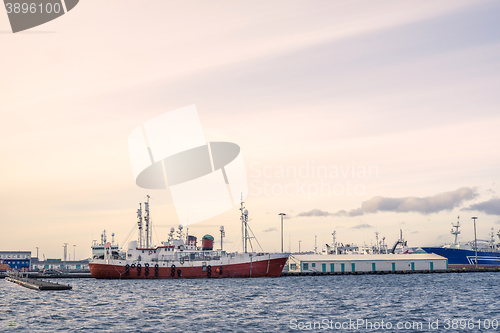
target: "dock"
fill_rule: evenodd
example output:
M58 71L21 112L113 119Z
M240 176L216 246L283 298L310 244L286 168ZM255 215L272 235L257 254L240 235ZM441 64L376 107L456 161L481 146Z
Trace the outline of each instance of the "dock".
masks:
M43 278L57 279L78 278L78 279L85 278L92 278L91 273L87 272L79 273L71 273L49 274L43 274L39 272L23 272L23 275L28 278L32 278L36 279ZM9 272L0 272L0 279L5 278L9 276Z
M377 275L400 274L425 274L448 273L457 273L494 272L500 272L500 268L497 267L493 268L465 268L461 269L457 268L452 268L441 270L418 270L388 271L359 271L351 272L353 271L337 272L283 272L280 276L312 276L335 275Z
M38 290L71 290L72 288L71 286L39 280L28 278L24 278L9 276L8 275L5 279L10 282L15 283L27 288Z

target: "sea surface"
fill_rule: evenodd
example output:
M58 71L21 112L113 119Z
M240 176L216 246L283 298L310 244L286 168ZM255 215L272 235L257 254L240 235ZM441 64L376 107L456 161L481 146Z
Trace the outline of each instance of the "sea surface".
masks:
M338 331L365 332L479 332L500 331L500 273L462 273L456 274L365 275L347 276L321 276L239 279L137 280L56 279L52 281L73 285L73 291L35 291L0 279L0 332L288 332L313 331L323 332Z

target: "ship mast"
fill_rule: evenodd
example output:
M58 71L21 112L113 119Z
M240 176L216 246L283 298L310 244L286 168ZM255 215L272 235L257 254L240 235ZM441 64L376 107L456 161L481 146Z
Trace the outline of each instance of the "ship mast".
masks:
M451 230L451 234L455 236L454 243L451 245L457 245L458 243L457 239L459 234L460 234L459 228L460 226L459 219L459 215L457 218L457 223L455 224L452 223L452 227L453 227ZM455 228L455 230L452 229Z
M255 239L255 240L257 244L260 248L262 252L264 252L262 247L255 236L251 228L248 224L249 221L248 216L248 211L244 206L243 197L241 200L241 204L240 208L241 212L241 216L240 218L242 222L242 238L243 252L246 253L248 252L248 244L249 242L252 252L254 252L254 250L251 239Z
M148 194L147 197L147 202L145 202L145 210L146 214L145 219L145 224L146 242L146 248L149 248L151 244L150 243L150 227L149 204L149 200L150 196Z
M139 248L143 248L142 243L143 238L142 231L142 205L140 202L140 207L137 211L138 223L138 228L139 236L138 234L139 244Z
M333 237L333 244L332 242L333 248L333 253L336 254L337 254L337 248L336 235L336 231L333 231L332 235Z
M243 200L241 199L240 209L241 213L241 217L240 218L242 222L242 240L243 252L247 254L247 250L248 234L248 210L245 209Z
M495 237L494 228L491 228L490 241L490 248L493 249L495 248L494 242L495 240L494 235Z

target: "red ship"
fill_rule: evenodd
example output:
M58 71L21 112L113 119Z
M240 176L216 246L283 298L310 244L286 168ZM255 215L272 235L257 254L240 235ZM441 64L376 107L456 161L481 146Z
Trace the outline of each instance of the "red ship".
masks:
M203 236L201 246L197 246L197 238L191 235L184 236L182 224L179 228L176 235L173 227L170 232L168 241L162 242L162 246L150 246L152 240L149 219L149 195L148 200L145 204L145 237L143 237L142 230L143 220L141 207L138 211L139 240L130 242L124 255L112 250L110 242L106 244L103 255L93 258L89 265L92 277L110 279L138 279L215 278L279 277L288 258L289 253L281 253L247 252L247 246L249 242L252 249L251 239L256 237L248 234L248 212L241 201L241 212L243 252L230 253L222 250L224 230L221 226L221 250L213 250L214 237L207 235Z

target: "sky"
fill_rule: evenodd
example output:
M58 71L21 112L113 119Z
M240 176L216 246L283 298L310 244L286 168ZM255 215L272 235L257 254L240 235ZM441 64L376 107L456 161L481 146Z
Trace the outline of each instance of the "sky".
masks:
M90 246L105 228L122 246L135 225L137 205L150 195L155 242L166 240L169 229L180 224L169 190L149 190L136 186L129 157L128 138L132 131L151 118L194 103L207 141L225 141L239 144L247 173L249 193L245 200L251 227L265 251L280 251L280 213L287 213L284 223L285 250L311 250L332 242L331 232L336 231L338 241L360 245L374 243L376 231L391 245L397 240L400 228L410 246L436 246L451 242L450 225L459 217L463 226L459 240L470 241L474 233L471 217L477 216L478 239L488 239L491 229L500 230L499 172L500 168L500 93L500 3L493 1L189 1L168 1L84 0L69 13L40 26L13 35L6 12L0 9L0 219L0 250L39 251L39 257L62 258L64 242L75 246L76 259L90 258ZM240 208L236 206L222 214L189 226L189 233L200 237L209 232L219 243L219 225L226 227L225 250L241 251Z

